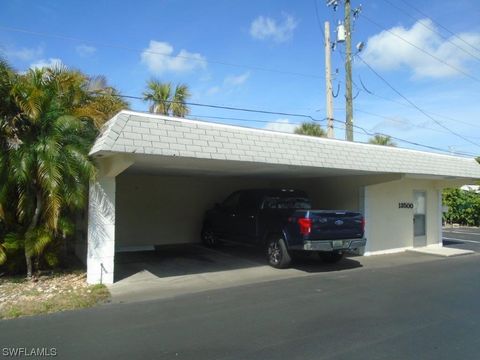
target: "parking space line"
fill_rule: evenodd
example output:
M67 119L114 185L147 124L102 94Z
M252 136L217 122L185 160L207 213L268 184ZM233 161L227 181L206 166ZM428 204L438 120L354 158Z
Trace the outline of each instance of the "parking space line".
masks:
M480 236L480 233L465 232L461 231L450 231L446 230L445 232L449 233L460 234L475 235Z
M452 238L444 237L441 239L446 240L451 240L455 241L466 242L480 244L480 241L468 240L456 238Z

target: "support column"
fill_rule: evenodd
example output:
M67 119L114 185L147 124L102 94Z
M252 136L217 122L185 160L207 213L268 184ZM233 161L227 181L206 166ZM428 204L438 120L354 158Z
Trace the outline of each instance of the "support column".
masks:
M437 199L438 203L437 204L438 230L438 245L443 246L443 200L442 196L443 192L443 189L437 189Z
M112 284L114 280L115 231L115 177L105 176L90 184L89 197L88 228L87 280L88 284L96 284L100 283L107 284Z

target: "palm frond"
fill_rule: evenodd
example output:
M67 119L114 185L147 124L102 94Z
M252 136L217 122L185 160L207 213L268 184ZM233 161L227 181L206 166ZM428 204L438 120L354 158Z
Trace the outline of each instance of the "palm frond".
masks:
M180 84L176 86L176 87L173 99L172 106L172 115L179 117L184 117L189 114L189 109L186 102L191 95L189 91L188 86L184 84Z
M52 242L53 238L53 234L47 230L42 228L37 228L29 231L25 234L25 251L27 255L32 256L37 256L41 255L46 246Z
M322 127L318 124L312 122L310 123L304 122L293 131L297 134L312 136L319 137L325 137L326 133Z
M7 255L6 250L3 245L3 244L0 243L0 265L3 265L7 260Z

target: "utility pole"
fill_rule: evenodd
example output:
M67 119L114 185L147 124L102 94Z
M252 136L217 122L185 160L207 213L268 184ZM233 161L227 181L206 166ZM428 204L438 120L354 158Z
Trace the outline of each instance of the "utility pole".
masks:
M334 138L334 129L333 122L334 118L333 109L333 91L331 75L331 53L330 30L330 25L328 21L325 24L325 60L326 94L326 107L327 129L327 138Z
M346 57L345 61L346 93L345 95L346 99L346 140L353 141L353 110L352 87L352 71L351 62L352 58L351 43L351 21L350 23L351 7L350 0L345 0L345 39Z

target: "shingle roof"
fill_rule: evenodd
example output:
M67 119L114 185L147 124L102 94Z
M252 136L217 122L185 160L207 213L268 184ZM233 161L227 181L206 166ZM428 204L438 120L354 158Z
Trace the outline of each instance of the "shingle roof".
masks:
M107 153L131 153L209 159L216 159L327 168L376 172L447 176L463 178L480 178L480 165L473 159L406 149L290 134L219 124L127 111L122 111L104 125L104 129L92 148L90 154Z

